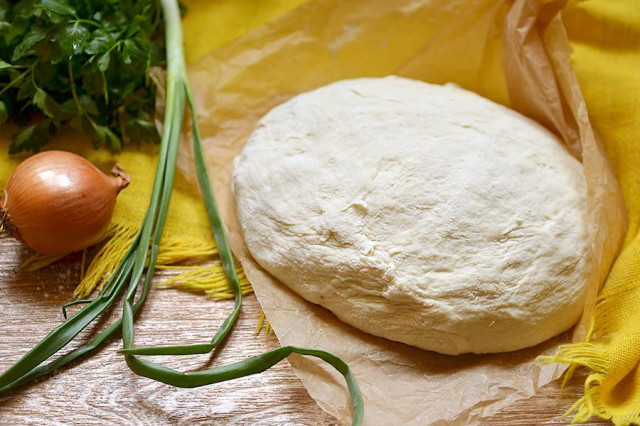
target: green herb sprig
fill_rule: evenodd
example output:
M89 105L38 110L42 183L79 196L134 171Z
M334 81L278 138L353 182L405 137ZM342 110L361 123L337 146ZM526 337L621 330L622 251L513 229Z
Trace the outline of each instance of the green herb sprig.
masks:
M137 374L178 387L196 387L212 384L262 372L294 353L318 358L328 363L344 376L350 393L353 410L353 425L360 425L363 413L363 399L356 380L347 364L339 358L325 351L291 346L282 347L229 365L188 373L177 371L139 357L139 355L179 355L208 353L225 340L235 324L242 306L242 294L236 273L230 248L208 177L197 120L184 60L178 3L174 0L161 0L166 30L167 70L165 118L155 179L150 203L140 230L123 260L97 298L91 301L84 301L88 304L64 323L57 327L37 345L0 376L0 395L36 378L50 373L94 351L118 331L122 331L123 353L129 368ZM134 316L143 305L149 293L172 191L183 120L187 106L191 114L192 143L198 180L214 237L217 243L225 275L235 294L235 307L209 343L181 346L134 348ZM49 363L43 363L56 354L116 301L126 288L122 316L89 342Z
M153 121L155 106L155 88L149 77L151 67L164 66L163 33L161 12L156 1L126 0L88 1L48 0L30 0L14 1L0 0L0 124L10 119L24 129L13 135L10 152L39 151L62 124L67 124L93 136L95 147L105 146L114 151L120 150L124 141L159 141L159 136Z

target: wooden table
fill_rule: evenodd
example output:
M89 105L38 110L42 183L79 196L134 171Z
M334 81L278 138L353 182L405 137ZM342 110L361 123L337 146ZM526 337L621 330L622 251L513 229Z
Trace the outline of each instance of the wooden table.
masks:
M335 421L318 407L298 380L289 364L284 362L262 374L198 389L177 389L137 376L130 371L116 351L121 345L117 338L95 355L35 384L25 386L11 395L0 398L0 424L170 424L197 423L271 425L333 425ZM37 272L20 271L19 264L30 254L14 241L3 235L0 239L0 371L4 371L52 328L63 320L59 307L69 300L80 275L80 256L73 255ZM136 342L140 344L163 344L206 341L230 310L231 302L206 300L203 296L155 288L138 320ZM569 424L569 419L562 419L560 415L580 396L585 374L578 374L564 390L555 382L546 386L535 396L504 409L486 421L487 425ZM189 356L178 359L159 356L156 360L183 371L227 363L277 347L278 343L274 335L256 334L255 330L260 308L254 296L248 296L237 328L215 359L207 356ZM595 420L590 425L607 423Z

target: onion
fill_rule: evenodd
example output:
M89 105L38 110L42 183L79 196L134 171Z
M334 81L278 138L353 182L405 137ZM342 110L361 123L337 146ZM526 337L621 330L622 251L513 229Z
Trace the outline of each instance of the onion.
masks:
M118 163L111 172L114 177L109 177L83 157L69 152L61 151L45 151L31 157L19 164L9 179L6 187L0 199L0 219L5 230L11 235L33 250L50 255L61 255L84 249L98 242L104 237L111 219L118 193L129 184L130 178Z

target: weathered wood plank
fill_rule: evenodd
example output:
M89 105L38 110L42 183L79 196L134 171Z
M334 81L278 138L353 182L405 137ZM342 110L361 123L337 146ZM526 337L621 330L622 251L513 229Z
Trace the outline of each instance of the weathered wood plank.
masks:
M157 424L210 423L268 425L332 425L335 421L317 406L298 380L289 364L285 362L262 374L198 389L177 389L134 375L116 352L121 343L116 339L95 355L36 384L24 387L12 395L0 399L0 424ZM4 371L53 327L62 321L60 306L69 299L80 273L79 256L73 256L37 272L20 271L19 264L29 253L12 240L2 237L0 241L0 371ZM162 344L206 341L231 308L231 302L215 302L200 296L156 288L152 293L138 321L137 344ZM253 295L245 299L244 309L236 329L228 342L213 362L209 356L189 356L178 359L159 356L156 360L183 371L232 362L278 346L275 336L255 335L255 326L261 309ZM559 417L580 394L580 385L585 376L577 376L564 392L556 382L546 386L534 397L517 403L492 417L486 424L496 425L569 424L569 420Z

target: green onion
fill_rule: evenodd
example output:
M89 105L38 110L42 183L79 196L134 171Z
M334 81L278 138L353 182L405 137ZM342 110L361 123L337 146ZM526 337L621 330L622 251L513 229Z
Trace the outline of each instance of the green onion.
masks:
M167 59L167 77L165 119L155 179L148 209L137 237L122 261L102 291L94 300L74 302L87 304L72 317L56 328L11 367L0 376L0 395L25 383L47 374L94 351L118 331L122 332L123 350L127 364L136 374L179 387L197 387L234 379L262 372L294 353L318 358L328 363L344 376L351 396L354 426L362 422L363 400L357 383L349 367L343 360L325 351L289 346L282 347L232 364L195 372L183 373L146 360L140 359L137 355L179 355L208 353L225 340L238 318L242 303L242 294L229 245L208 177L197 120L184 60L179 8L176 0L160 0L165 18ZM134 316L143 305L149 293L174 181L182 125L187 105L191 114L193 135L192 142L198 182L226 277L235 295L234 308L209 343L183 346L167 346L134 348ZM78 348L47 364L42 364L62 349L118 299L126 287L122 316L89 342ZM142 289L138 290L142 279Z

